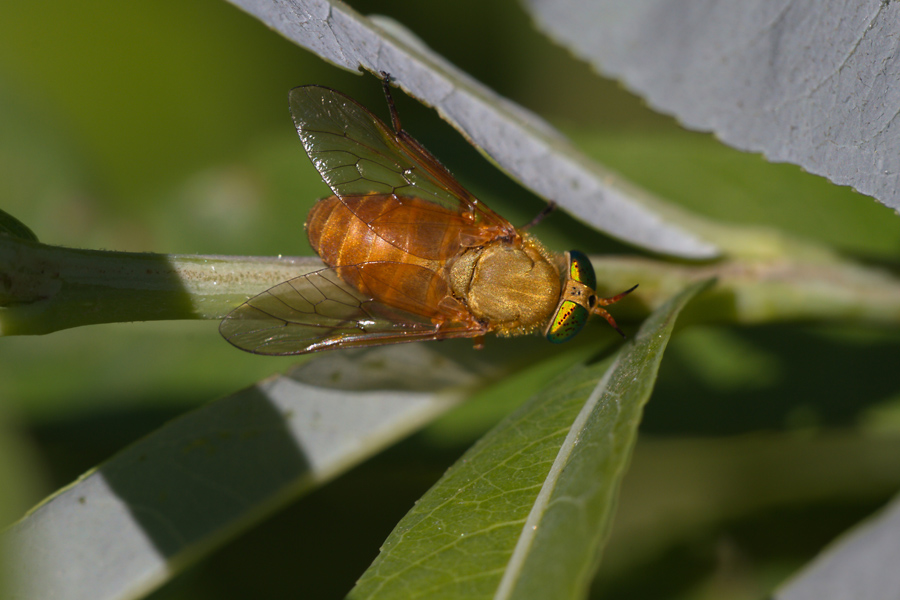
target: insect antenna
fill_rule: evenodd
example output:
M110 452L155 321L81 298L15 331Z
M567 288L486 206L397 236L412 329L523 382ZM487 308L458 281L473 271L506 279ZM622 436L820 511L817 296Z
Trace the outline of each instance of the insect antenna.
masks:
M611 325L613 329L619 333L622 338L626 337L623 331L619 328L611 314L602 307L610 305L619 301L636 289L639 286L637 285L621 293L609 298L595 297L596 304L591 307L591 312L604 318Z

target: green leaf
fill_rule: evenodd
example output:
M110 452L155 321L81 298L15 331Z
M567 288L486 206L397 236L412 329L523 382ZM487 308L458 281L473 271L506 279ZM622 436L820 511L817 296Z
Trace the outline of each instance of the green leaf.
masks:
M612 516L619 485L631 455L642 410L652 391L660 361L680 310L695 295L710 285L708 280L689 287L654 313L633 339L616 354L600 362L572 367L470 449L401 521L386 542L379 556L349 596L355 600L395 598L577 598L583 595L596 568Z
M759 152L772 161L795 163L811 173L823 175L839 185L848 185L896 210L900 208L900 192L895 175L900 167L900 131L891 126L895 113L883 107L897 105L898 95L893 76L885 76L885 62L894 60L898 30L897 11L890 1L839 4L830 9L828 22L814 19L813 7L796 7L796 18L785 18L776 6L764 1L743 2L729 10L711 10L708 2L680 2L678 18L674 20L666 2L624 4L616 0L574 0L564 3L530 0L524 4L539 28L604 74L615 78L659 111L672 115L688 128L711 132L730 146L750 152ZM853 118L836 106L851 101ZM832 76L840 70L841 84L831 83Z
M20 221L11 215L1 210L0 211L0 235L8 235L12 237L32 241L38 241L36 235L25 225Z
M284 376L272 378L178 418L123 451L43 502L2 534L0 545L8 564L12 586L13 597L25 599L66 598L72 599L133 598L148 592L297 496L310 491L414 430L466 397L465 389L483 381L486 372L438 354L433 348L410 344L364 351L325 354ZM332 382L328 388L321 385L323 378Z
M509 175L545 199L551 199L580 219L611 236L654 251L689 258L711 258L719 254L719 248L697 233L697 219L625 181L604 167L589 160L540 117L501 97L466 74L431 49L414 34L395 21L382 17L363 17L342 2L299 0L274 3L269 0L229 0L290 40L332 63L352 71L389 72L393 83L427 105L435 107L440 115Z

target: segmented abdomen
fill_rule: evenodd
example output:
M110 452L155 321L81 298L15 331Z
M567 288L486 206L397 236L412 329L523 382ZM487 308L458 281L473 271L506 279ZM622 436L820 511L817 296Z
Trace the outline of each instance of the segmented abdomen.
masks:
M380 302L428 317L435 317L446 310L438 307L451 294L444 273L444 261L461 253L459 230L466 221L458 214L433 203L414 198L404 198L402 202L392 195L339 198L333 196L320 200L309 213L307 228L310 244L325 263L332 267L360 266L354 269L340 269L342 279Z

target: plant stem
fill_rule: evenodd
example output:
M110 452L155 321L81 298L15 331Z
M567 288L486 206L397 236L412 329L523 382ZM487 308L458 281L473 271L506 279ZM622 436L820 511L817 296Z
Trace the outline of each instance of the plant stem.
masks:
M826 262L784 259L747 259L724 260L702 265L674 263L635 257L606 257L594 261L598 279L603 285L603 293L614 293L637 283L641 286L615 307L617 317L643 317L692 282L716 276L717 285L694 300L682 314L681 321L751 324L784 321L849 321L900 325L900 281L889 272L850 261L838 260Z
M219 319L249 297L285 280L323 267L317 258L253 257L169 255L73 249L46 245L28 240L0 236L0 308L0 335L44 334L67 328L98 323L185 319Z
M322 262L312 257L247 257L168 255L71 249L0 235L0 335L44 334L67 328L98 323L185 319L219 319L248 298L286 280L322 268ZM639 283L640 287L616 307L616 318L640 319L692 282L717 276L718 284L689 305L684 316L695 321L712 321L751 324L790 320L822 320L900 324L900 281L890 273L841 258L812 245L808 247L791 242L782 245L774 244L772 252L757 252L702 264L667 261L630 256L593 258L602 294L613 294Z

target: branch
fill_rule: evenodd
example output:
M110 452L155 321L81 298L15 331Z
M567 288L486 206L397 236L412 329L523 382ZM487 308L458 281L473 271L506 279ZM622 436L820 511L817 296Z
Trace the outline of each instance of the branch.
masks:
M187 319L220 319L247 298L283 281L323 267L320 260L310 257L241 257L173 255L70 249L0 235L0 336L41 334L84 325L117 322Z
M322 263L314 257L245 257L170 255L71 249L0 235L0 336L44 334L63 329L99 323L186 319L219 319L248 298L286 280L322 268ZM717 285L690 305L685 314L692 320L750 324L790 320L822 320L900 324L900 281L890 273L841 258L821 248L769 232L757 232L758 238L745 244L757 250L714 262L699 264L676 263L631 256L594 257L594 264L602 294L611 294L640 283L639 289L617 307L617 317L641 319L690 283L711 277L719 279Z

